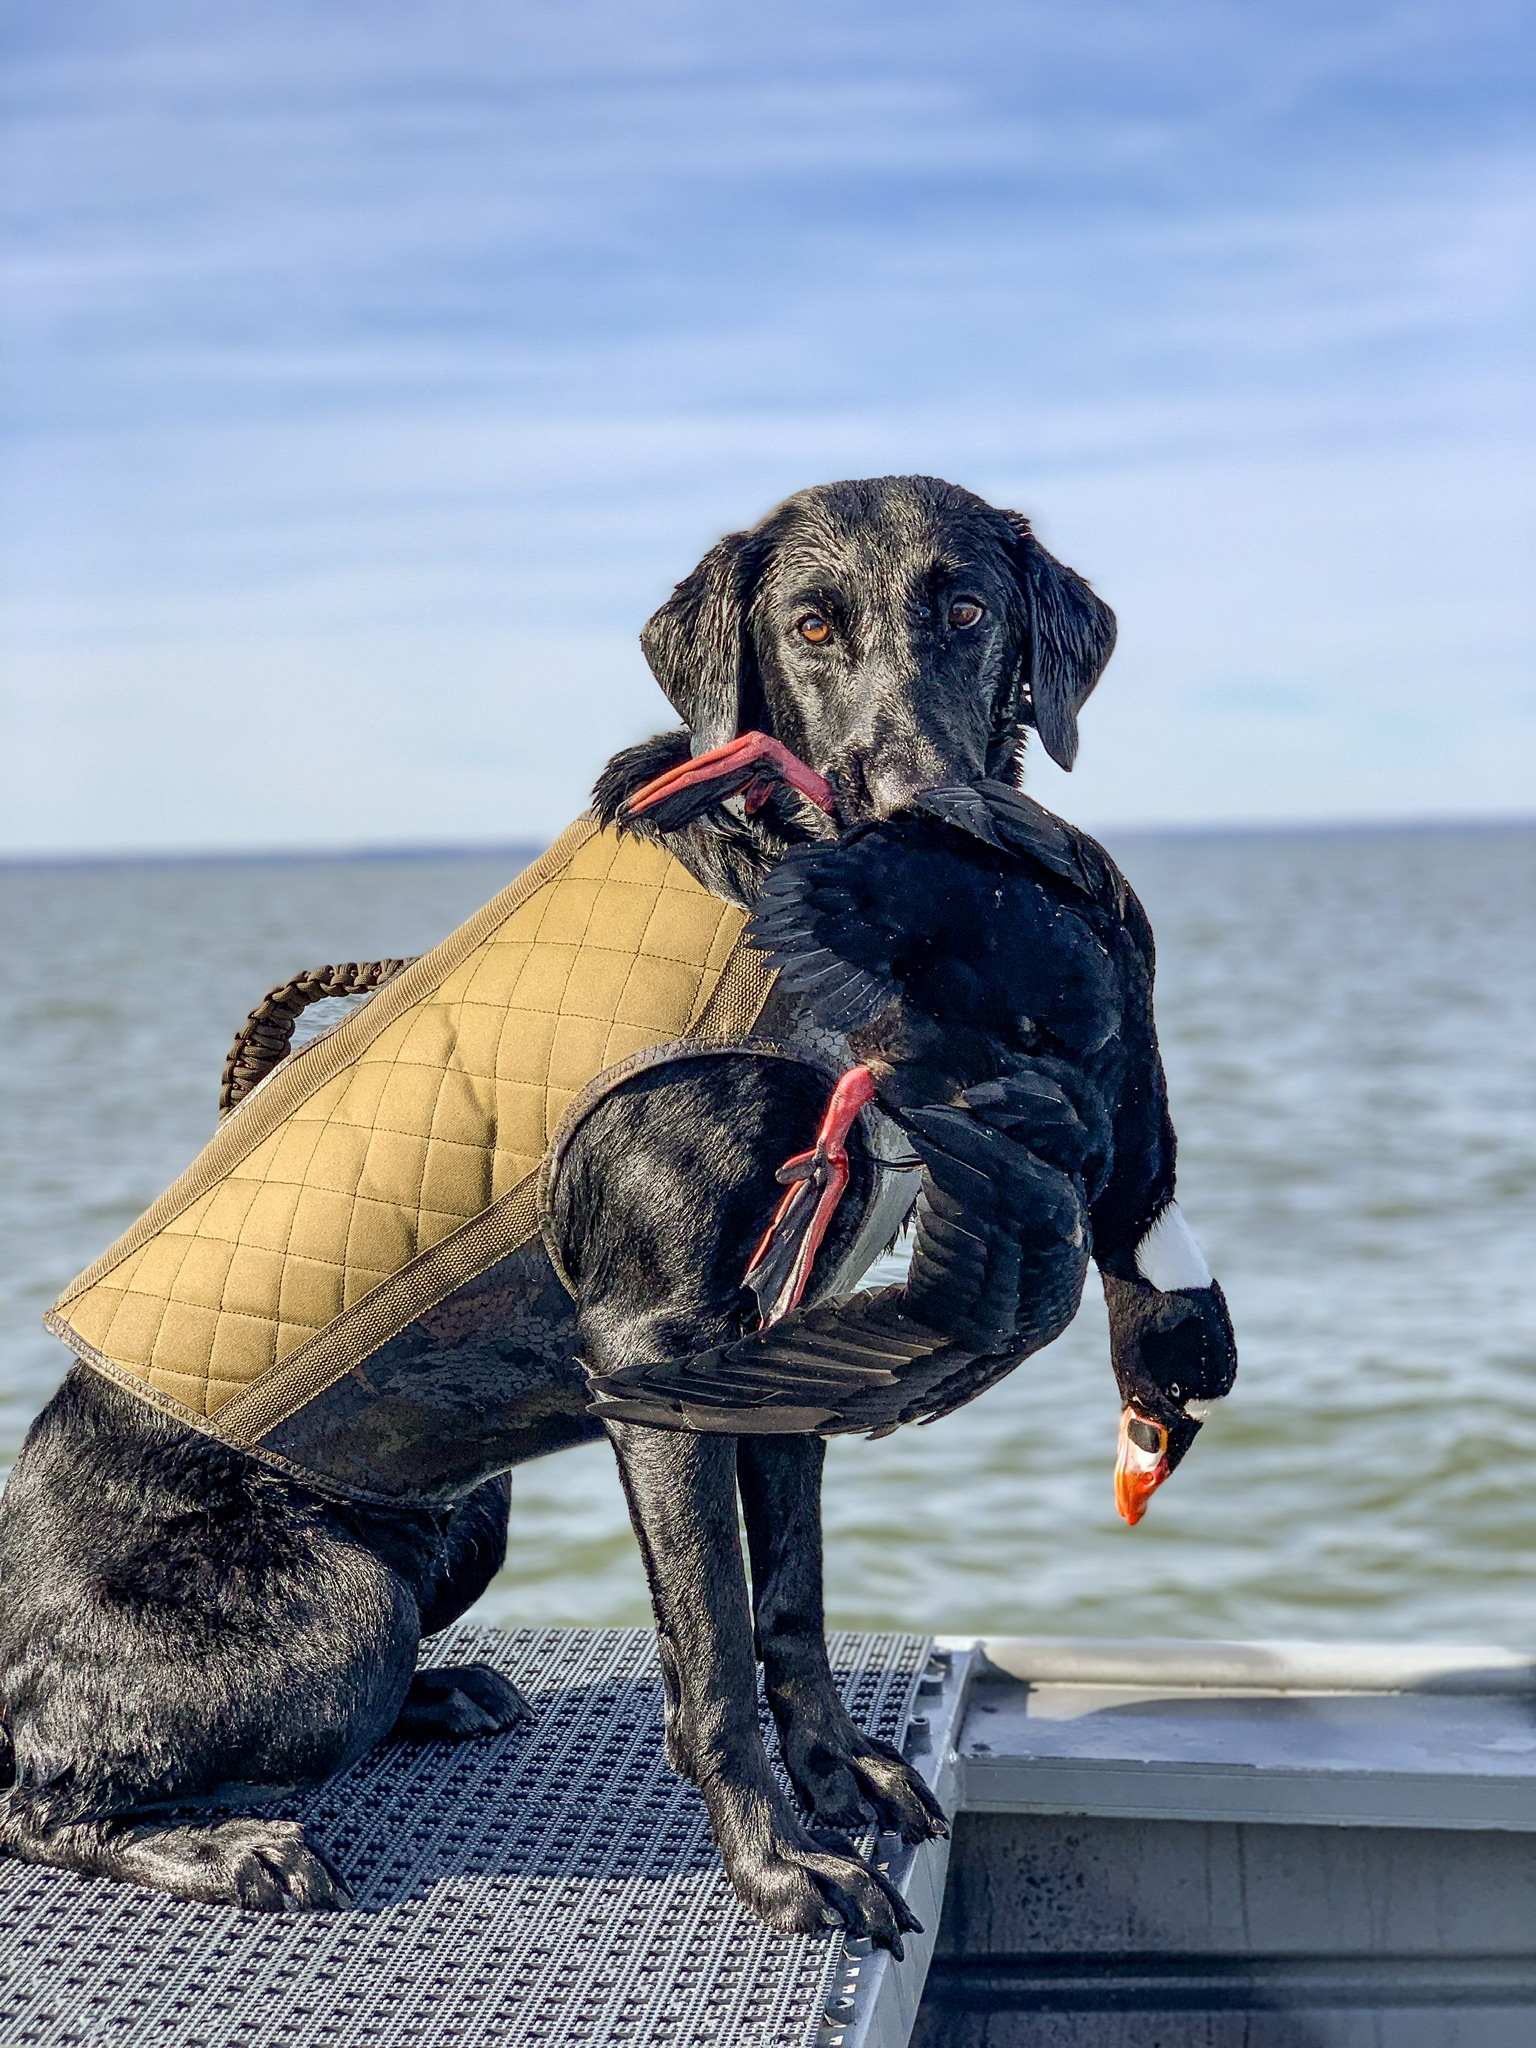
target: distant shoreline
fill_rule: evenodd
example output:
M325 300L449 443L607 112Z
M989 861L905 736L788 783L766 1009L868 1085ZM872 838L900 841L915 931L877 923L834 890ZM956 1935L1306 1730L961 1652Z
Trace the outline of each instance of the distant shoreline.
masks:
M534 859L548 842L540 838L503 842L458 842L271 849L234 848L0 853L0 870L234 865L272 867L322 863L362 863ZM1311 838L1412 837L1536 831L1536 815L1482 818L1446 818L1147 825L1099 827L1095 833L1109 844Z
M463 843L381 846L306 847L290 849L208 849L0 854L0 870L237 865L271 867L330 863L339 864L500 859L533 860L549 842L531 838L515 842L477 844Z

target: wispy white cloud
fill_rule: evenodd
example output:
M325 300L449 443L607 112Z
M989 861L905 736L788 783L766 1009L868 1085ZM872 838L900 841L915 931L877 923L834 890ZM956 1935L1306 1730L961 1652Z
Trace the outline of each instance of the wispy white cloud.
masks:
M273 4L212 11L177 0L53 9L25 0L9 16L10 600L15 759L68 755L78 799L67 816L27 768L7 804L12 844L184 842L264 838L284 777L281 736L216 758L214 700L233 686L304 715L306 755L319 771L366 752L375 786L429 838L558 827L600 755L649 715L633 631L708 540L801 483L843 473L932 468L1029 508L1120 609L1124 637L1066 802L1099 819L1517 808L1533 745L1518 549L1530 530L1514 447L1529 427L1529 34L1513 5L1014 5L790 5L748 17L707 5ZM473 773L441 718L447 669L455 721L481 735ZM131 803L120 795L126 727L146 737ZM1456 733L1432 740L1455 671ZM1298 690L1282 720L1251 692Z

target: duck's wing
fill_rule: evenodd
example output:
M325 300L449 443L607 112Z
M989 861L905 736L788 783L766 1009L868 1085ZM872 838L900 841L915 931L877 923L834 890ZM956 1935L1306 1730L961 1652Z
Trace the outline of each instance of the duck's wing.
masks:
M780 862L766 882L750 919L749 937L779 971L782 988L804 995L817 1020L832 1030L853 1031L883 1012L899 990L894 958L902 937L879 826L857 829L835 845L813 845L797 849Z
M974 1108L931 1108L911 1114L906 1126L924 1165L911 1273L905 1288L889 1288L801 1311L761 1332L687 1359L651 1364L591 1381L594 1413L615 1419L728 1434L877 1432L946 1412L1060 1331L1077 1307L1088 1255L1085 1201L1077 1177L1046 1164L1015 1134L1027 1111L1008 1083L991 1083ZM1030 1078L1028 1114L1037 1112L1039 1082Z
M681 1361L591 1379L591 1411L601 1419L724 1434L826 1434L894 1426L906 1401L908 1383L916 1386L965 1364L964 1348L901 1314L901 1288L888 1288L800 1312L762 1333Z
M1004 853L1034 861L1102 909L1119 918L1125 914L1125 884L1113 861L1099 844L1013 786L989 779L972 784L943 785L921 793L913 801L913 809L935 818Z
M780 972L782 987L803 994L818 1019L834 1029L853 1030L872 1021L899 992L916 943L926 938L948 951L981 898L990 914L991 889L981 890L973 863L955 858L965 838L985 845L1019 873L1040 875L1059 901L1062 889L1097 916L1100 927L1145 924L1123 878L1103 848L1009 784L983 781L937 787L915 796L910 812L856 827L834 844L822 843L795 849L771 873L753 912L749 936Z

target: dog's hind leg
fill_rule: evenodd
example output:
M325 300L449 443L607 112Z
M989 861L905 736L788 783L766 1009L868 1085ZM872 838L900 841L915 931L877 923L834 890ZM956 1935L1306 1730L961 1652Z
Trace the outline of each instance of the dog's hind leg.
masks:
M0 1502L0 1692L14 1749L14 1781L0 1802L0 1847L23 1859L150 1885L181 1896L268 1908L334 1905L342 1894L322 1855L295 1824L259 1812L347 1766L390 1731L412 1678L419 1610L409 1584L353 1536L325 1503L81 1370L73 1373L34 1427Z
M814 1824L843 1830L862 1831L866 1804L880 1829L912 1844L948 1832L944 1812L918 1773L889 1745L858 1729L840 1698L828 1662L825 1639L820 1493L826 1446L819 1437L764 1436L738 1439L738 1478L750 1554L757 1649L787 1771Z
M436 1634L460 1618L482 1596L505 1561L512 1480L509 1472L484 1482L458 1504L447 1517L429 1569L422 1574L418 1594L422 1637Z
M23 1812L0 1814L0 1849L20 1859L144 1886L189 1899L275 1912L349 1906L351 1899L338 1873L296 1821L245 1816L201 1823L107 1821L50 1826Z
M773 1928L804 1933L839 1923L900 1955L902 1933L918 1927L903 1901L856 1856L810 1832L796 1815L772 1775L757 1726L755 1665L743 1567L736 1527L735 1439L721 1436L693 1436L614 1422L610 1427L651 1590L665 1690L667 1754L674 1768L693 1779L703 1795L728 1873L739 1896Z
M464 1614L486 1589L504 1561L511 1485L510 1474L486 1481L453 1510L442 1533L439 1549L418 1595L423 1636L437 1633ZM512 1682L486 1664L432 1666L415 1673L391 1734L407 1741L460 1740L497 1733L535 1716Z

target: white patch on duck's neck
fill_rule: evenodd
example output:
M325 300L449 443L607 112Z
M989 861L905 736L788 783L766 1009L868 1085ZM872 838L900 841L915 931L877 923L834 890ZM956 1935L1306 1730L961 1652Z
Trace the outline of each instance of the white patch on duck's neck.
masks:
M1212 1274L1196 1240L1176 1202L1170 1202L1157 1218L1137 1246L1134 1256L1137 1269L1143 1279L1159 1291L1208 1288L1212 1283Z
M1216 1396L1207 1398L1191 1397L1184 1402L1184 1412L1188 1419L1202 1425L1217 1408L1221 1405L1226 1396Z

